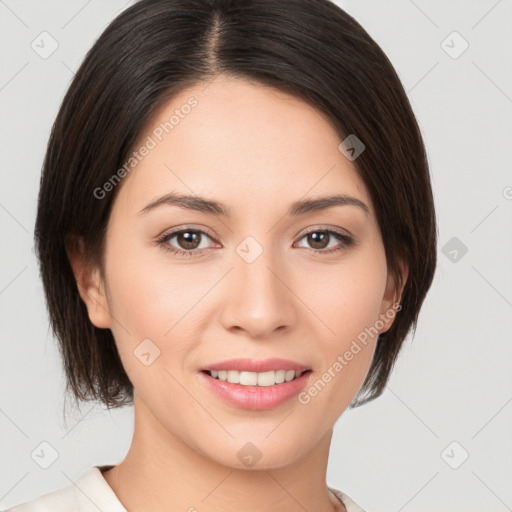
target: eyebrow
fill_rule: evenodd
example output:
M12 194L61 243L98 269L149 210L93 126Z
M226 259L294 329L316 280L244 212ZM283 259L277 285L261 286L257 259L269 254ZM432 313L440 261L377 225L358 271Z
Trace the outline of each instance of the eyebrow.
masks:
M192 210L217 216L230 217L232 212L226 205L220 202L195 195L185 195L174 192L172 192L154 200L140 210L139 214L145 214L161 206L177 206L188 210ZM301 200L292 203L286 215L298 216L306 213L322 211L335 206L351 205L361 208L368 216L369 212L369 207L362 201L356 198L342 194L311 199Z

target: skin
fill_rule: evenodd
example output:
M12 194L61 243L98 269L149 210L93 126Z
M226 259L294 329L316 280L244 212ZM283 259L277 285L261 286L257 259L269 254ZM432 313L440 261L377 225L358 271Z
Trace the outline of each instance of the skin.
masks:
M200 366L237 357L293 359L312 368L306 390L349 348L358 335L389 310L401 294L387 272L384 248L370 198L352 163L338 149L341 138L324 115L293 96L241 79L219 76L205 88L205 83L185 90L157 111L139 137L138 148L155 127L166 120L193 95L199 103L122 181L108 224L104 274L88 266L79 251L69 255L92 324L113 332L124 366L135 388L133 441L125 459L103 475L127 510L270 511L345 510L326 488L326 471L333 426L361 387L370 366L377 337L369 338L366 346L306 405L295 398L271 410L251 411L235 408L215 396L197 377ZM149 202L171 191L199 195L225 203L232 210L229 219L168 205L142 215L138 214ZM154 242L159 235L187 226L210 231L215 236L203 235L195 256L185 257L168 252ZM356 206L344 205L295 217L284 215L293 201L338 193L353 196L368 205L369 215ZM357 244L329 254L312 252L337 247L342 243L333 236L325 249L302 234L316 227L351 233ZM249 235L262 247L263 253L250 264L238 255L235 248ZM160 349L160 355L147 367L132 352L147 337ZM245 467L236 454L250 440L262 454L254 467ZM187 246L176 236L166 244L184 251ZM388 320L379 332L388 331L393 320Z

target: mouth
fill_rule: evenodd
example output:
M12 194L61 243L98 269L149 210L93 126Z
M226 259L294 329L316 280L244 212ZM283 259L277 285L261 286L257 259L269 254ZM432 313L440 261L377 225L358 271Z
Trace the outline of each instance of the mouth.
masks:
M199 379L206 388L225 403L237 408L255 411L272 409L282 404L289 403L308 383L312 369L304 365L288 360L274 358L260 361L245 358L224 361L201 368L198 373Z
M311 372L310 369L302 371L281 369L277 370L272 370L264 372L241 371L235 370L202 370L202 372L217 380L239 385L244 386L250 386L267 387L281 384L295 380L305 373Z

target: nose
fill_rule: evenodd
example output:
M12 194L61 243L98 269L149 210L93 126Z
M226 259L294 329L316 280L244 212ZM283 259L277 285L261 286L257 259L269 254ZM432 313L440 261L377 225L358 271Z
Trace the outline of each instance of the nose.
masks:
M273 254L271 250L265 250L253 261L244 259L237 254L234 255L234 267L229 274L225 284L226 288L225 298L221 317L224 328L230 331L244 331L250 337L261 339L269 339L275 331L287 331L294 327L297 316L297 304L292 288L288 282L291 278L287 275L285 262Z

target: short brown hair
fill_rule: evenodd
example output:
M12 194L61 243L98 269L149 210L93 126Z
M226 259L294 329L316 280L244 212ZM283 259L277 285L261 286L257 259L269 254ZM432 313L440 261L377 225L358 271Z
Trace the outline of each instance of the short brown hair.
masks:
M335 4L327 0L140 0L113 20L89 51L69 87L52 128L42 172L35 230L36 249L52 328L58 340L67 379L67 388L77 400L99 400L111 408L133 403L133 386L125 372L110 329L99 329L90 322L86 306L81 299L66 251L73 237L82 239L91 262L102 268L106 228L117 188L100 201L93 192L119 170L151 115L168 100L186 88L219 75L241 77L297 96L325 114L337 129L341 140L353 133L364 143L365 151L353 162L372 199L385 249L388 271L402 284L399 261L406 263L408 275L401 299L402 307L389 330L379 337L370 370L351 407L359 406L382 394L404 339L412 328L415 332L420 308L431 285L436 267L437 227L427 159L421 134L406 93L390 61L361 25Z

